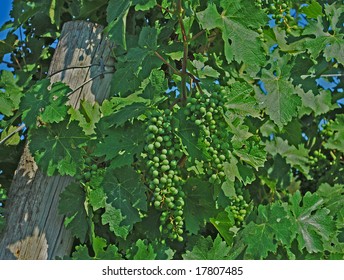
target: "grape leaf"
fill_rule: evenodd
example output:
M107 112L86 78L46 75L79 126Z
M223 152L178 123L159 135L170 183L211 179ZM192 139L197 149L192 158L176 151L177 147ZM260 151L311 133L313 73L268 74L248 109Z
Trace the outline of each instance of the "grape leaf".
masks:
M51 123L54 122L59 122L65 119L67 108L65 105L66 101L68 100L67 95L71 90L66 84L59 82L52 84L50 91L49 89L49 92L43 93L41 94L47 94L49 97L49 105L45 107L45 108L41 116L42 121Z
M324 145L325 148L330 149L338 150L342 152L344 152L344 130L343 126L344 120L344 114L338 114L335 119L334 123L330 123L327 128L334 133L333 134Z
M153 103L159 103L162 99L166 99L166 95L163 95L168 87L167 80L163 71L155 69L153 69L148 78L149 82L146 86L145 84L144 90L142 94L142 97L152 100Z
M0 113L6 116L12 116L14 111L19 108L19 106L20 100L23 94L22 89L23 91L22 87L21 87L16 84L18 79L18 78L13 77L15 76L9 71L3 70L1 71L0 80Z
M313 0L312 0L310 4L306 5L305 4L302 8L301 6L300 12L304 13L307 17L307 18L311 18L315 19L323 15L322 8L320 4L317 1Z
M275 241L276 240L289 247L293 238L293 233L294 229L288 212L285 208L286 206L275 203L270 206L258 205L258 216L255 222L251 222L244 228L243 237L245 244L247 244L246 253L250 258L257 259L263 259L267 257L269 252L275 253L278 245Z
M161 239L154 239L152 243L154 250L157 255L155 259L158 260L172 260L174 255L176 251L171 249L168 245L164 244L159 240ZM149 240L148 237L147 239Z
M165 73L161 70L153 69L150 75L149 79L151 83L151 84L156 90L161 92L165 92L168 87L168 85L165 77Z
M83 161L83 156L86 152L82 147L86 146L89 139L89 137L84 135L80 127L74 122L68 123L65 121L46 127L40 127L36 129L31 129L29 132L29 148L40 168L50 176L54 175L58 172L62 175L69 175L73 176L77 173L77 168L81 166Z
M226 111L223 115L224 118L228 126L228 130L233 134L232 140L230 141L237 142L242 142L254 135L249 131L249 127L245 124L245 117L234 114L230 111Z
M56 122L56 123L60 122L64 120L67 114L67 108L66 103L68 100L67 93L71 91L69 87L64 84L60 82L54 83L49 91L48 87L50 86L50 79L44 79L39 81L32 87L28 91L21 100L20 109L23 112L22 117L24 122L29 126L35 126L37 121L37 117L39 116L42 122L51 123Z
M313 20L308 22L303 32L303 35L309 35L309 36L304 43L304 46L314 59L317 59L321 52L323 52L327 62L334 58L340 63L344 66L344 38L340 28L342 26L339 24L340 18L344 12L344 9L342 5L338 7L335 2L334 4L326 6L325 11L326 16L330 23L330 29L324 29L325 19L318 17L316 21Z
M172 125L176 131L176 135L179 136L183 144L186 148L186 151L192 160L198 159L199 160L207 160L210 156L206 151L206 147L204 143L199 141L199 128L194 122L185 120L185 116L180 109L173 117Z
M4 55L10 53L15 50L15 48L18 38L18 36L10 32L9 32L6 37L5 40L1 39L0 42L0 58L2 62ZM1 29L3 30L5 29L4 27L6 26L1 26ZM7 70L3 70L1 71L5 71Z
M82 128L86 135L91 135L95 133L95 131L96 123L100 120L101 116L100 107L98 103L94 103L93 106L90 101L85 100L81 100L79 109L75 109L72 107L69 108L68 113L71 117L71 120L74 120L78 122L80 127Z
M88 1L90 0L86 1L81 1L79 2L80 8L79 17L84 18L88 18L95 14L96 14L97 11L109 1L107 0Z
M157 254L154 251L152 244L146 244L144 240L138 239L135 244L136 247L138 248L137 251L133 257L133 260L152 260L156 259Z
M152 51L154 51L157 49L157 45L158 31L156 28L148 27L143 27L141 32L140 32L138 44L141 48L148 49Z
M230 250L230 248L221 238L218 234L214 241L210 236L206 237L201 236L197 236L198 239L195 246L191 250L186 250L186 253L182 255L184 260L224 260L228 259L228 255Z
M231 211L226 209L225 210L225 211L218 213L218 215L214 218L210 218L210 221L218 231L224 239L229 246L231 246L233 242L233 240L234 232L230 231L229 229L235 225L235 222L234 217Z
M324 200L319 195L308 192L302 197L300 192L298 190L290 199L291 204L290 208L295 218L294 222L297 228L297 237L299 249L301 250L305 248L310 253L322 252L324 248L324 244L329 241L335 232L336 227L332 218L329 214L330 210L323 208Z
M262 80L267 91L267 94L261 93L260 89L257 89L256 97L260 103L262 108L264 108L272 120L281 128L293 119L292 118L297 116L298 110L301 104L301 98L295 93L298 91L302 91L299 87L297 90L289 79L291 69L293 65L290 62L290 57L287 55L277 61L273 62L272 69L267 70L265 69L262 70Z
M129 226L120 226L121 222L125 219L122 215L120 210L115 208L108 204L105 204L105 211L102 215L102 223L103 225L108 224L110 229L115 235L123 238L124 239L126 238L129 232Z
M337 218L336 225L337 223L337 228L341 229L344 228L344 208L341 208L339 212L337 214ZM343 238L340 239L343 241ZM344 249L343 252L344 254Z
M139 223L135 224L135 235L139 237L143 236L148 240L152 240L156 239L160 240L161 236L161 232L159 228L160 227L152 227L152 225L157 225L161 222L160 221L161 212L155 211L157 210L153 207L149 207L147 212L144 214L146 214L143 218L142 216L142 221Z
M89 202L93 209L93 211L96 211L101 208L105 208L106 200L106 196L104 192L103 188L98 188L94 189L91 189L89 192L88 196ZM91 186L93 187L92 183Z
M253 94L254 90L250 85L238 82L232 84L230 88L225 88L227 89L226 96L226 100L225 107L235 114L242 116L246 116L259 117L260 113L257 102Z
M328 183L324 183L319 186L319 187L316 193L321 197L324 199L324 203L326 207L326 208L330 210L333 216L340 212L343 208L344 202L344 186L339 184L335 184L334 186L330 186Z
M72 254L72 258L75 260L93 260L93 259L89 254L88 247L85 245L79 245L75 247L75 251Z
M220 75L220 73L210 66L205 64L203 61L196 60L192 60L191 63L194 68L195 76L196 76L200 79L208 77L218 78Z
M141 66L144 60L147 56L149 54L149 50L145 49L137 48L131 48L125 56L120 60L116 66L116 70L113 76L112 80L111 89L119 95L125 98L125 94L129 91L134 91L140 86L141 82L138 76L139 73L142 68Z
M275 154L277 155L273 156L273 160L270 160L267 164L267 172L269 176L269 178L276 182L277 185L284 188L291 187L291 180L289 170L290 172L290 165L286 163L286 160L279 154ZM306 174L307 178L311 178L307 175Z
M71 230L72 234L76 237L79 238L82 243L85 242L87 233L89 231L89 227L86 210L85 209L85 203L86 195L84 191L79 184L73 183L67 186L60 196L60 200L58 208L60 214L66 216L65 223L66 228Z
M150 50L146 48L135 47L129 49L127 54L118 58L118 62L116 65L116 70L113 76L111 86L112 90L122 97L127 96L129 91L133 92L136 91L144 80L145 79L150 76L151 71L158 68L163 62Z
M142 140L142 136L144 133L144 127L141 125L132 125L127 128L123 127L117 128L111 128L105 131L106 136L104 140L98 143L94 152L94 155L99 156L105 156L105 160L112 160L112 167L120 167L124 166L129 165L133 162L135 154L139 154L143 149L144 144Z
M103 114L104 118L111 115L115 112L124 107L131 105L135 103L145 103L145 104L149 102L149 100L142 97L140 92L136 92L126 97L112 97L112 98L108 100L108 99L104 100L101 106L101 110Z
M184 184L183 190L186 194L184 211L185 223L186 229L191 233L196 234L199 230L204 224L207 220L215 215L215 203L213 199L213 194L209 183L201 180L197 178L191 178Z
M72 259L75 260L119 260L123 259L121 255L118 251L118 248L113 244L107 246L106 241L105 239L99 237L95 237L93 241L93 248L95 252L95 256L91 257L87 246L85 245L79 245L75 247L75 251L72 254Z
M292 145L296 147L301 143L302 143L302 129L303 129L302 125L300 121L295 119L294 121L288 123L284 128L284 133L281 134L281 138L285 139L290 144L288 145ZM272 132L270 133L276 133L276 131ZM270 136L271 134L267 135ZM301 109L300 112L302 109L301 107Z
M234 183L236 178L245 185L246 185L253 182L255 178L255 175L251 167L245 165L238 161L238 160L235 156L231 156L230 161L228 162L224 162L223 167L224 165L224 170L227 179L226 184L222 185L222 189L224 192L226 196L231 196L232 188L234 187Z
M61 12L62 14L64 6L63 8L64 1L62 0L51 0L50 6L49 9L49 16L52 24L56 24L57 28L59 28L60 22Z
M135 6L135 10L138 11L145 11L150 9L156 6L156 0L133 0L132 2Z
M235 155L241 160L243 161L257 170L259 169L257 168L264 166L264 162L266 161L266 152L263 145L260 143L260 139L256 136L253 136L248 139L244 141L236 141L232 143L234 148L233 153Z
M145 196L146 187L141 182L140 177L133 168L128 167L115 169L109 168L106 172L104 176L103 187L105 192L107 196L107 203L111 204L115 209L119 209L123 218L124 218L120 225L121 226L128 226L131 231L133 224L141 220L139 213L139 210L147 211L146 194Z
M147 56L144 59L142 63L142 67L140 67L140 71L138 72L138 76L140 80L141 81L145 81L143 80L150 76L152 70L156 70L160 68L160 67L163 63L161 59L154 54L156 53L150 52L149 52Z
M227 180L222 183L221 188L223 192L223 194L227 197L232 197L236 195L235 186L234 181L235 183L235 178L232 180L228 178L227 179ZM228 164L226 167L226 174L228 171Z
M121 254L118 252L118 248L113 244L108 245L106 239L96 236L95 235L92 239L92 245L95 255L92 259L99 260L121 260L122 258Z
M292 166L300 170L308 177L309 171L309 167L308 163L309 157L308 153L309 151L305 148L303 144L299 144L298 147L293 146L289 145L287 141L277 136L274 141L270 141L266 142L266 151L273 155L279 154L287 160L285 161Z
M218 27L222 32L222 38L224 42L225 54L227 61L230 62L234 59L239 62L243 62L246 64L255 66L264 64L265 57L258 38L258 33L257 33L247 27L251 26L264 25L267 17L256 9L247 17L239 18L237 12L238 10L243 11L252 6L253 3L248 2L240 3L244 1L234 1L237 3L231 3L227 1L222 1L221 5L223 9L221 16L218 12L216 5L213 3L209 3L206 9L196 14L199 21L203 28L210 30ZM255 20L249 20L254 14Z
M127 121L136 118L142 114L147 110L147 106L143 103L140 103L136 102L127 106L123 107L112 114L104 118L104 122L106 122L110 124L110 126L115 125L116 127L121 126Z
M255 3L249 0L233 0L235 1L220 0L220 5L224 10L224 14L248 28L257 28L263 26L267 23L268 19L267 15L263 10L257 9Z
M103 32L106 32L111 40L123 47L125 49L127 48L126 43L126 21L130 6L131 1L127 0L110 0L107 9L107 19L108 25Z

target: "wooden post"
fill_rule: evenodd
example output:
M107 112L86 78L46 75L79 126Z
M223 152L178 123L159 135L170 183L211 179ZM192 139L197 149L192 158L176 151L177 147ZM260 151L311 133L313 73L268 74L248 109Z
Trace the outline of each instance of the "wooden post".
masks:
M26 145L15 173L13 181L9 191L6 203L6 211L7 225L0 237L0 259L53 259L70 254L73 242L73 238L69 232L64 226L64 217L58 214L58 207L59 195L73 179L67 176L54 176L48 177L39 170ZM70 97L69 103L77 109L81 99L101 102L109 96L111 80L113 68L108 66L114 62L111 55L112 45L102 35L103 28L99 25L83 21L67 22L63 27L59 41L49 69L49 74L52 83L59 81L66 83L72 89L78 89Z

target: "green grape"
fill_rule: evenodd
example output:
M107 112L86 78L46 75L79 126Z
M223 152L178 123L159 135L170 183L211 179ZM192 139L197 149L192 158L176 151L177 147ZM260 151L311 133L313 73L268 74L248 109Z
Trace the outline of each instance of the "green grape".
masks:
M233 214L234 219L237 226L241 226L246 216L247 212L248 205L244 198L241 194L238 194L238 195L234 197L231 199L231 203L229 207L230 210ZM236 189L236 193L241 193L241 190L237 188Z
M173 111L166 109L163 111L156 111L152 116L147 119L147 133L144 138L146 142L145 145L147 153L145 158L142 159L147 167L145 174L147 184L154 195L152 198L152 204L157 210L161 212L159 221L160 221L162 232L173 239L177 239L183 232L183 209L184 201L182 196L185 195L182 189L183 180L181 177L181 171L179 170L178 163L183 154L179 152L181 148L179 144L180 139L175 135L175 131L172 131L171 124ZM191 110L195 110L199 107L195 99Z
M155 142L154 145L156 148L160 148L161 147L161 143L159 142Z
M91 172L87 171L89 172L85 172L84 174L84 178L85 180L89 180L91 177Z
M196 94L194 98L189 98L186 105L196 103L202 106L197 106L193 109L194 111L192 117L187 118L194 122L200 128L200 134L203 139L200 141L207 147L206 150L212 158L207 160L210 164L203 165L205 175L204 179L215 185L222 184L225 179L225 175L223 171L223 163L226 161L230 142L230 134L227 130L228 125L227 125L222 113L226 111L224 104L226 103L225 96L227 94L227 90L223 89L218 93L216 91L210 94ZM196 98L197 102L194 101Z
M196 125L201 125L202 124L202 120L196 119L195 122Z
M99 167L95 164L92 164L91 166L91 170L96 171L98 168Z
M161 154L159 158L161 159L159 160L163 160L167 159L167 155L165 154Z
M199 110L201 114L202 112L202 114L206 113L206 108L205 107L201 107Z
M153 144L149 144L147 147L149 151L153 151L154 149L154 145Z
M150 125L148 128L148 130L154 133L157 133L158 131L158 127L155 125Z

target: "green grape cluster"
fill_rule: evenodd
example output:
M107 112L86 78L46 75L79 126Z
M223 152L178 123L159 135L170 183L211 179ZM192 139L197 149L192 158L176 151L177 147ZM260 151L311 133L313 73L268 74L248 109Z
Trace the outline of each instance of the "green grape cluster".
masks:
M178 165L178 163L182 156L180 141L174 134L171 127L172 113L169 109L162 111L157 111L152 114L147 121L145 140L146 144L145 148L146 154L145 162L147 169L145 176L148 186L153 194L152 199L152 203L157 210L161 211L160 219L161 229L169 238L174 240L183 241L183 227L184 223L183 219L184 197L185 195L182 188L183 182Z
M343 183L343 176L337 176L342 173L344 169L344 158L343 153L335 149L328 149L324 147L329 140L335 133L332 128L333 120L329 120L329 121L322 125L322 128L319 132L320 136L316 145L317 148L310 154L309 159L309 170L308 174L311 179L301 176L302 186L307 190L315 191L321 183L328 183L332 185L338 183Z
M271 15L272 19L275 19L277 25L281 26L282 27L286 27L287 32L291 32L292 29L297 29L298 27L296 19L291 15L290 11L292 7L291 3L287 3L290 1L274 0L255 0L255 5L259 8L263 10L268 14ZM261 29L257 31L262 34Z
M326 154L325 156L320 148L319 150L315 150L313 154L313 157L312 154L309 158L310 161L310 165L315 167L318 166L320 165L318 164L324 161L328 161L327 160Z
M207 177L210 183L215 184L220 184L224 181L225 175L223 162L228 161L230 154L229 150L230 146L229 143L231 135L226 129L227 125L223 116L225 100L224 97L226 92L222 91L219 92L215 91L210 94L202 94L198 93L193 97L188 98L185 110L185 115L199 127L202 141L206 147L206 152L209 156L207 160L201 161Z
M231 203L229 207L230 210L233 214L235 221L236 226L240 227L242 224L246 216L248 206L249 206L242 195L240 194L232 198Z
M312 155L310 155L309 159L309 163L311 167L310 174L313 178L313 180L320 181L323 176L331 169L332 164L333 164L336 157L333 151L331 150L323 149L325 148L321 147L320 148L314 151ZM332 137L334 132L333 131L330 127L330 126L334 121L332 120L328 120L330 121L326 123L322 126L322 130L320 132L320 136L323 142L327 142L328 138Z
M310 167L309 174L312 178L312 182L308 182L312 185L308 186L311 188L314 183L319 184L324 181L325 177L327 177L326 174L330 171L332 163L330 154L334 154L331 151L319 149L314 151L312 155L309 156L309 161Z
M92 158L94 157L87 156L85 159L83 167L78 173L75 177L75 180L82 183L83 184L92 187L96 187L92 185L99 185L101 181L106 170L106 168L100 163L98 158Z
M322 126L321 135L324 140L325 140L329 137L332 137L334 133L332 129L330 127L334 122L335 121L331 119Z

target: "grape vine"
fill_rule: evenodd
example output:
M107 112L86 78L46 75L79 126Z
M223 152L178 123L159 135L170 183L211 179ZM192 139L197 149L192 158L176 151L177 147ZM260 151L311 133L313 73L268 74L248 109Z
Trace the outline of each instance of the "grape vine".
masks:
M14 1L10 21L2 27L8 34L0 43L0 56L6 69L1 70L0 81L0 155L0 200L6 208L6 198L13 176L26 140L39 169L48 176L70 176L72 183L61 192L58 209L74 239L73 252L66 252L65 258L82 259L292 259L344 259L343 223L344 169L343 57L341 51L344 47L343 6L340 1L293 0L175 1L150 0L128 1L104 0L100 1L66 0L59 1L39 0L33 1ZM110 96L101 103L81 100L78 110L67 103L73 89L61 82L51 84L48 69L64 24L70 20L88 21L103 25L102 39L109 42L113 68ZM7 225L3 222L7 212L0 207L0 224L6 232ZM91 47L97 49L96 40Z

